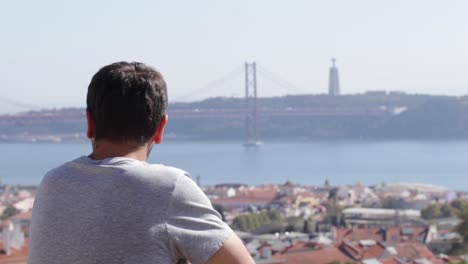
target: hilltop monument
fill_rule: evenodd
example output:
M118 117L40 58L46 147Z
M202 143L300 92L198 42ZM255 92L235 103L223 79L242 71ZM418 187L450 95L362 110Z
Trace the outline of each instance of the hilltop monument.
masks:
M340 94L339 77L338 73L338 69L335 64L336 64L336 59L334 58L332 58L332 66L330 67L329 74L329 95L332 96L339 96Z

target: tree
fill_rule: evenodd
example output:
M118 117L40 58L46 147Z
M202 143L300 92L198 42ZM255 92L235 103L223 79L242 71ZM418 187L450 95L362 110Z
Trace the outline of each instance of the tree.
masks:
M6 208L3 212L3 213L0 217L1 220L5 220L19 213L20 211L15 207L11 204L6 207Z
M463 210L459 215L461 221L459 225L458 225L456 229L459 234L463 237L464 241L468 241L468 210Z
M327 205L327 215L326 215L324 220L334 226L340 226L344 225L344 218L342 212L343 208L340 206L335 202L332 203Z
M311 233L311 231L309 225L310 225L308 220L304 220L303 227L303 228L302 232L307 234L310 233Z
M400 198L391 197L387 197L383 199L382 204L382 208L391 209L404 209L404 201Z
M232 228L238 230L251 232L260 229L264 230L268 230L268 231L274 227L276 229L284 224L284 218L279 211L269 211L267 212L262 212L246 214L238 216L233 220L232 224Z
M440 209L441 217L451 217L456 215L458 211L449 204L444 204L440 206Z
M464 210L468 207L468 202L463 200L457 199L455 200L453 200L450 204L451 206L459 212L463 211Z
M338 188L334 188L329 191L328 199L331 200L336 200L338 192Z
M296 217L292 216L294 217L289 217L286 219L287 225L285 231L291 232L298 231L298 232L302 231L303 227L303 219L300 217Z
M456 231L460 234L463 239L463 242L455 244L451 250L450 254L457 255L465 254L468 253L468 207L464 206L460 212L458 214L459 219L460 217L460 222L458 226L456 227Z
M430 204L425 208L421 210L421 217L424 219L433 219L438 218L442 215L441 214L440 206L435 204Z

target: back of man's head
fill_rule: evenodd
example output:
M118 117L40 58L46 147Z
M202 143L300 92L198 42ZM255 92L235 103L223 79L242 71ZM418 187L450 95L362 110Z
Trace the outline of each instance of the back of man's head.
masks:
M87 109L90 113L95 126L94 140L105 139L116 143L134 142L141 144L147 143L153 136L158 126L160 121L165 114L167 105L167 95L166 84L161 74L153 68L142 63L134 62L118 62L106 66L101 69L94 75L88 88L87 99Z

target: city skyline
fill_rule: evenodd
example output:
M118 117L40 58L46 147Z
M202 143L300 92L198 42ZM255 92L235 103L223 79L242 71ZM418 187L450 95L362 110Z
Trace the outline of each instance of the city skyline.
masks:
M143 61L161 70L169 85L169 93L171 101L177 101L237 67L241 67L244 61L256 61L300 89L294 93L318 94L327 92L329 58L336 55L340 62L340 81L346 86L342 94L354 94L372 90L381 90L444 95L468 95L468 53L465 48L468 44L468 19L464 13L468 6L464 0L442 3L438 1L393 1L389 3L370 1L352 2L298 1L293 4L285 4L279 1L239 1L228 3L214 3L207 1L188 2L184 1L168 2L141 1L129 3L124 1L66 3L50 0L39 3L4 3L2 9L0 33L5 41L0 44L1 55L0 70L2 74L0 89L2 98L41 107L84 106L86 90L91 77L100 67L113 61L126 60ZM212 96L242 96L243 84L241 79L213 91ZM286 91L259 81L259 97L284 95ZM0 106L0 113L21 109L13 109L3 100ZM188 98L193 101L201 98L196 94Z

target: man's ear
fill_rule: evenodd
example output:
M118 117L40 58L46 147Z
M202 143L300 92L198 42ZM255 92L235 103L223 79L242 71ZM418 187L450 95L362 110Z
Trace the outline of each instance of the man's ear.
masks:
M91 111L90 110L86 110L87 126L87 131L86 133L88 138L91 139L94 137L95 133L95 127L93 115Z
M166 126L168 120L168 116L164 114L160 121L153 138L153 140L155 144L159 144L162 142L163 138L164 130Z

